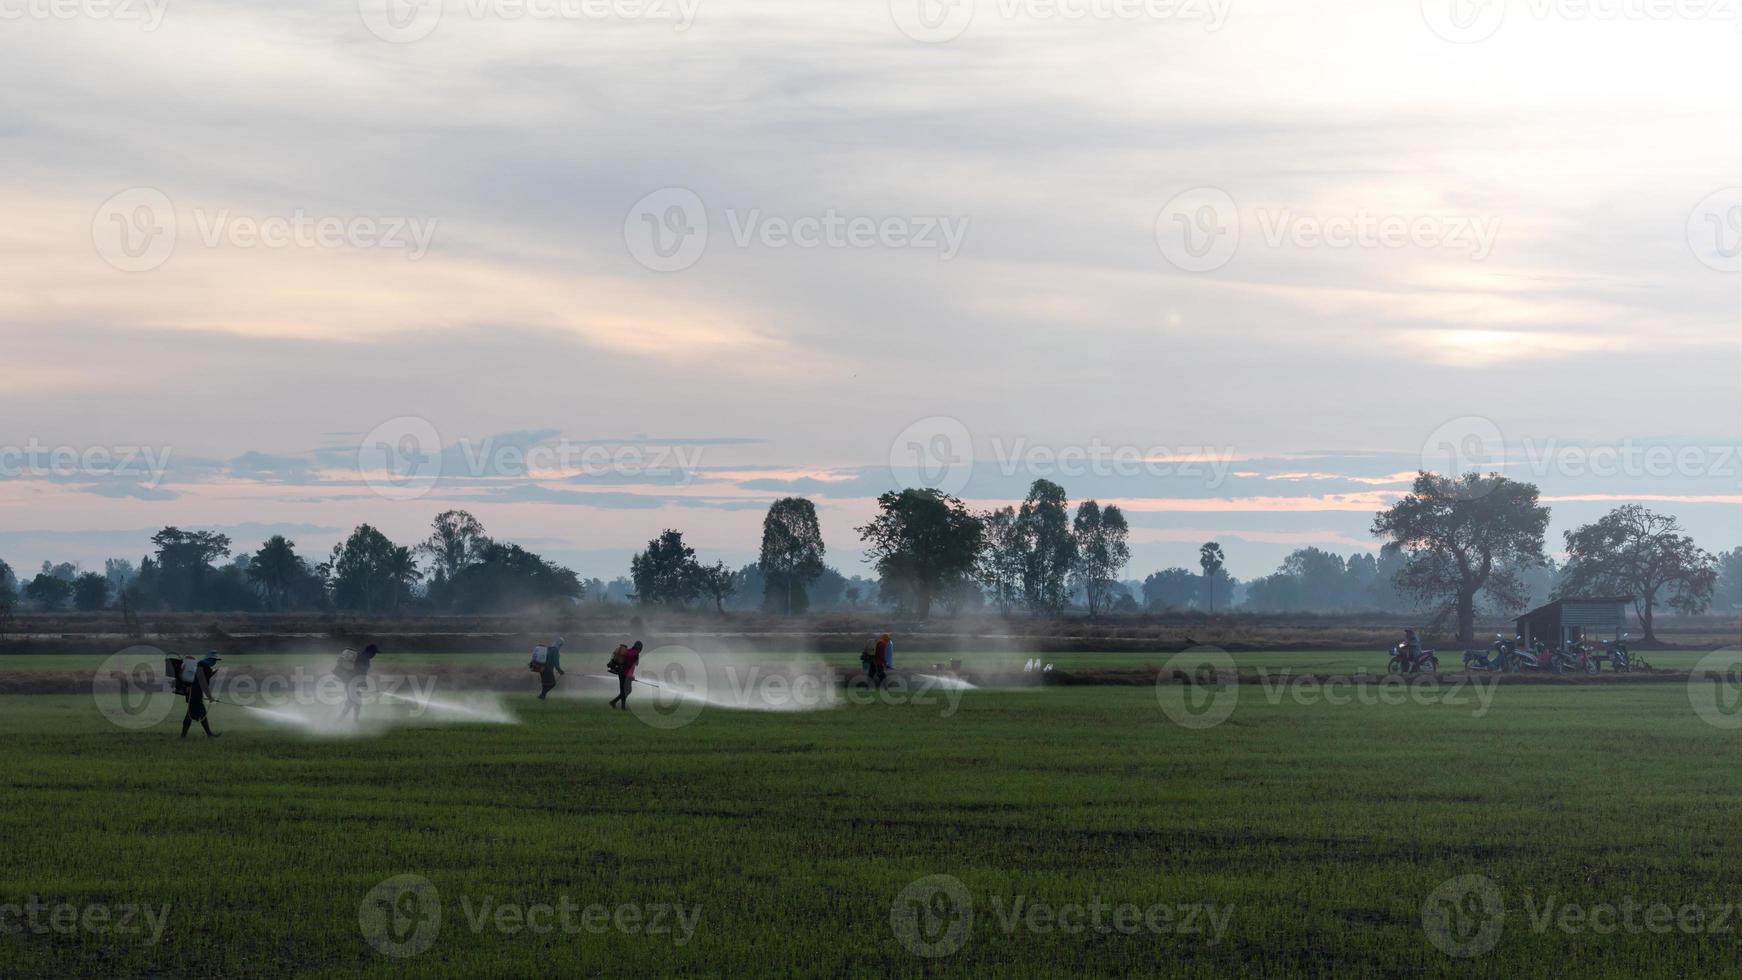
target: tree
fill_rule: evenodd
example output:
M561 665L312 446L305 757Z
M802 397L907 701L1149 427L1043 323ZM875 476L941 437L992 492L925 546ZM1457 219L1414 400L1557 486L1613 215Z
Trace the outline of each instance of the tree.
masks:
M1069 599L1067 580L1075 558L1075 541L1072 534L1066 494L1062 487L1045 479L1035 480L1017 514L1017 524L1024 551L1022 578L1023 597L1032 614L1056 615L1064 609Z
M104 564L104 573L111 591L117 597L121 596L138 574L130 560L119 558L107 558Z
M1565 533L1568 562L1558 594L1569 597L1631 596L1647 642L1655 642L1655 609L1663 592L1671 606L1690 615L1704 611L1710 604L1717 578L1717 558L1697 547L1673 516L1656 514L1641 505L1631 504L1617 508L1593 523Z
M1718 609L1727 614L1734 614L1742 609L1742 546L1720 555L1718 579L1714 592L1714 603ZM0 601L3 601L3 592L0 592Z
M110 589L109 580L103 573L87 572L79 576L73 583L73 606L80 611L99 611L107 606Z
M73 586L65 580L48 573L40 573L23 588L23 596L44 611L54 612L62 610L73 591Z
M1074 553L1072 580L1083 589L1086 603L1091 619L1104 605L1109 586L1116 583L1118 573L1129 562L1128 525L1117 505L1109 505L1103 509L1092 499L1080 504L1073 523Z
M246 575L258 586L272 611L281 611L286 608L288 595L299 579L310 574L305 562L295 551L294 543L281 535L273 535L248 560Z
M986 512L981 518L983 529L983 547L976 564L977 577L1001 612L1008 614L1023 597L1023 581L1027 553L1024 536L1014 506Z
M857 528L867 546L869 557L885 580L897 583L911 591L916 618L928 618L934 595L971 576L982 545L983 528L979 519L970 514L959 499L931 488L885 492L878 499L879 514L867 524Z
M1470 474L1452 479L1423 471L1418 474L1410 494L1376 516L1371 532L1400 547L1406 561L1396 581L1403 591L1440 606L1435 621L1456 615L1459 642L1473 643L1477 595L1484 592L1502 607L1518 608L1523 586L1515 571L1518 566L1546 561L1543 550L1549 511L1539 503L1538 487L1495 475Z
M210 609L217 605L209 591L218 574L212 563L230 554L231 538L219 532L184 531L169 525L154 535L152 541L157 547L154 586L157 597L171 608L181 610Z
M658 538L650 540L646 551L632 557L631 573L639 601L645 604L683 605L700 595L699 566L693 549L684 544L681 532L667 528Z
M334 604L339 608L372 612L395 610L410 597L412 585L422 577L409 547L396 545L381 532L369 525L363 524L357 527L346 541L334 547L331 558L325 569L330 579Z
M482 559L486 549L491 543L481 523L466 510L449 510L440 513L432 520L430 536L417 546L416 551L431 558L430 598L436 605L451 607L454 600L449 594L449 585L464 569Z
M1173 567L1152 574L1145 579L1142 586L1144 604L1153 609L1183 609L1191 607L1202 596L1202 587L1198 575L1182 567Z
M737 590L737 575L727 567L724 562L720 561L711 566L698 566L697 571L697 582L700 593L714 599L717 611L723 614L725 601L731 598Z
M467 560L447 584L448 598L452 608L464 612L486 612L513 611L555 602L568 603L583 596L586 591L577 574L515 544L504 544L491 541L484 544L480 550L470 553Z
M1218 542L1207 542L1200 547L1199 562L1203 572L1208 612L1214 613L1215 608L1216 583L1225 567L1225 555Z
M759 562L765 576L764 608L783 609L788 616L795 613L795 589L802 601L805 586L823 572L824 546L815 508L812 502L803 498L784 498L773 502L765 516ZM803 611L802 604L796 611Z
M0 560L0 606L10 606L16 594L17 586L17 580L14 572L6 562Z

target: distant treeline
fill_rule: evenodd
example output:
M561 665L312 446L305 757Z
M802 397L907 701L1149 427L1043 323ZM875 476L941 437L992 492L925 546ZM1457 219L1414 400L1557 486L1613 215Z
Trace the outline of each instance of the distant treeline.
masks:
M1344 556L1309 547L1292 552L1273 574L1242 583L1227 573L1222 545L1205 541L1196 568L1168 567L1139 580L1120 578L1130 560L1127 519L1118 507L1085 500L1072 511L1063 487L1038 479L1020 505L978 513L938 491L912 489L881 495L874 519L858 529L876 575L850 577L829 566L814 504L802 497L777 500L765 516L759 559L747 565L703 564L678 530L666 529L631 560L628 577L589 580L520 546L491 538L477 518L460 509L437 514L424 541L402 546L367 524L359 526L322 561L309 560L283 535L239 552L226 534L165 527L151 538L155 550L138 562L111 558L100 571L47 562L26 582L0 561L0 617L21 602L31 610L269 612L301 611L494 613L568 607L584 602L752 609L787 615L840 609L881 608L924 619L936 605L951 613L980 610L1039 616L1191 611L1420 613L1455 622L1466 635L1477 614L1502 615L1563 595L1630 596L1649 636L1657 610L1734 612L1742 608L1742 546L1715 556L1696 547L1673 518L1630 504L1565 535L1566 563L1556 564L1544 552L1548 514L1533 486L1495 475L1449 478L1423 472L1409 495L1374 518L1378 552Z

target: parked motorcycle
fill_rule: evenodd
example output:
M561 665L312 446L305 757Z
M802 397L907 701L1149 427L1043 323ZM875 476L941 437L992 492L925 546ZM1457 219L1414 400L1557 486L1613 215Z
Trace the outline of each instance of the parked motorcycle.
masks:
M1513 669L1525 671L1546 671L1551 669L1553 654L1545 642L1538 639L1533 646L1515 650L1509 660Z
M1628 647L1626 642L1630 637L1630 633L1623 633L1619 640L1605 642L1602 658L1608 660L1612 668L1617 671L1631 671L1637 666L1643 666L1643 662L1635 660Z
M1551 666L1555 673L1560 674L1579 672L1590 674L1596 674L1599 668L1597 660L1582 641L1575 641L1554 652L1551 661Z
M1511 670L1511 659L1516 646L1516 640L1508 640L1496 633L1494 642L1487 651L1474 650L1466 651L1463 657L1465 671L1483 671L1502 672Z

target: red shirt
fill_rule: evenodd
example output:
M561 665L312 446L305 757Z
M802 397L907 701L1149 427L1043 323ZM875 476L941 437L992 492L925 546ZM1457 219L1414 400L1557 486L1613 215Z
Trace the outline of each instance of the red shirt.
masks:
M633 678L640 658L640 651L630 647L624 651L621 657L623 676Z

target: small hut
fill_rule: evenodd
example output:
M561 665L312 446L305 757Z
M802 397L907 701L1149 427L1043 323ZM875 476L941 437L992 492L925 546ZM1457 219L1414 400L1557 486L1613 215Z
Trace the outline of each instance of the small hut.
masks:
M1572 642L1587 639L1618 639L1627 624L1627 609L1632 597L1607 597L1603 598L1569 598L1558 600L1518 617L1516 621L1517 635L1523 638L1524 647L1529 648L1539 637L1554 648L1561 648Z

